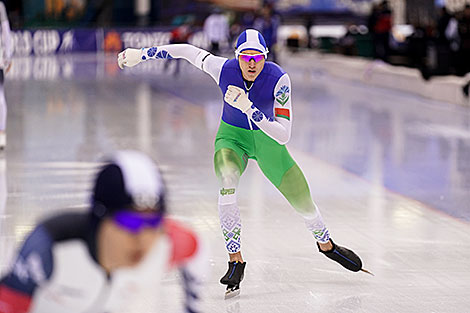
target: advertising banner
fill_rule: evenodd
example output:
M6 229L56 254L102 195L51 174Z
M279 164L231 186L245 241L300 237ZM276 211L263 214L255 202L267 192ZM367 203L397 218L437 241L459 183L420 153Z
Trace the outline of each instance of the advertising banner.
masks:
M15 31L11 32L14 42L14 56L28 56L33 55L42 56L58 54L89 52L117 52L129 47L137 48L162 45L171 43L171 29L167 28L144 28L140 29L76 29L62 30L46 29ZM189 43L206 49L209 45L203 33L198 29L189 37Z
M171 43L172 33L173 29L169 27L165 28L144 28L138 29L134 28L130 29L100 29L96 31L97 45L98 51L113 52L121 51L127 48L137 48L163 45ZM193 29L192 34L189 36L188 43L206 49L209 47L209 42L205 37L203 32L199 29Z
M43 55L47 55L59 53L82 52L89 51L97 51L96 30L79 29L68 30L39 29L39 30L12 31L14 54L16 56Z
M98 40L98 49L107 52L113 52L120 51L126 48L136 48L154 46L169 44L171 39L171 29L154 29L148 28L146 29L100 29L96 31Z

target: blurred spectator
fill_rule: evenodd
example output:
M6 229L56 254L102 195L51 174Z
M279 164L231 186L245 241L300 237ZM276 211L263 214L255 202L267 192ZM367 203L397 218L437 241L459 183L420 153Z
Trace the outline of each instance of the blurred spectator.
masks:
M233 43L233 47L235 45L234 41L238 36L242 32L247 29L254 28L255 14L252 10L250 10L243 13L240 19L240 22L235 21L231 24L230 29L230 42Z
M277 42L277 31L280 23L280 19L279 15L275 13L272 4L264 6L261 10L259 17L255 19L254 24L254 29L258 30L263 36L266 42L266 44L270 53L268 55L268 60L275 62L277 62L276 57L275 45Z
M181 25L172 30L171 35L170 43L172 44L176 44L187 43L190 35L191 35L191 29L189 24L185 23Z
M88 26L95 24L95 26L110 26L112 22L113 16L113 10L114 0L97 0L95 1L88 1L85 15L84 19L84 23Z
M246 29L246 28L242 26L242 25L235 21L233 22L235 23L231 24L229 34L229 42L231 43L231 47L235 45L234 40L236 40L237 36Z
M349 55L350 56L359 54L357 53L356 42L356 38L358 34L358 27L355 25L349 25L346 33L339 41L340 48L340 52L345 55Z
M367 20L367 26L369 30L369 33L372 34L374 33L374 29L377 22L377 20L379 13L379 4L375 3L372 4L371 12Z
M388 1L383 1L378 5L373 7L371 14L369 18L368 23L369 30L373 38L375 50L375 57L386 61L388 60L389 52L389 43L392 26L392 13L388 5Z
M467 4L462 14L462 15L458 21L458 32L460 39L459 59L458 74L460 75L464 75L470 71L470 4Z
M5 0L7 1L3 1L7 9L7 12L10 20L10 24L12 29L18 29L22 27L23 23L24 16L23 7L23 1L13 0Z
M308 49L312 49L314 45L313 46L313 42L312 42L314 38L311 35L310 31L313 25L315 25L315 21L313 16L310 16L305 19L305 27L307 31L307 47Z
M446 7L442 7L439 11L439 16L437 21L436 34L437 69L436 70L436 74L447 75L445 74L454 73L455 61L455 54L458 48L458 43L457 22L453 15L449 13Z
M76 0L72 0L67 2L66 3L63 12L63 18L68 21L73 21L81 17L84 11L84 3L80 1Z
M437 42L444 45L448 45L449 41L446 35L446 31L448 27L451 20L452 16L448 11L446 7L442 7L440 10L439 17L437 23Z
M243 30L250 28L253 28L253 26L255 19L255 15L253 11L246 11L242 16L242 24Z
M172 30L170 40L170 44L181 44L188 43L189 38L192 34L191 30L191 26L193 21L191 17L186 17L184 23L178 26ZM173 73L175 77L179 75L180 71L180 59L175 59L170 62L166 62L164 67L166 71L169 67L170 63L175 65L175 69Z
M450 48L453 52L454 52L458 51L460 43L458 42L460 41L458 31L458 22L455 16L452 16L450 19L445 31L445 35L449 42Z
M214 54L219 54L221 44L227 43L229 38L229 25L227 17L225 16L219 8L216 8L211 15L207 17L204 23L204 33L206 37L211 43L211 47L210 52Z
M429 78L429 72L426 66L426 62L427 46L428 38L425 27L418 25L414 25L414 32L407 38L408 48L408 56L410 60L410 66L413 67L418 68L421 72L424 78Z

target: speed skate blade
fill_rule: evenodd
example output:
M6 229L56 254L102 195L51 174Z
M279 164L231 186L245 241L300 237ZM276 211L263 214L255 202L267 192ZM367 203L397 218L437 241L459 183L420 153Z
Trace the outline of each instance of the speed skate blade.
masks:
M234 286L232 287L227 287L225 294L225 300L236 297L237 296L240 294L240 290L239 286Z
M374 276L375 276L373 273L368 270L364 269L361 269L361 271L371 275Z

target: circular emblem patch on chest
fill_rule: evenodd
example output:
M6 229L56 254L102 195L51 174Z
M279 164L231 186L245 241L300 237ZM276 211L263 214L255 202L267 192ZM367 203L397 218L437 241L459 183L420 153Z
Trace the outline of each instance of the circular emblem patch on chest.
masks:
M260 122L264 117L263 113L260 111L255 111L252 115L252 119L256 122Z

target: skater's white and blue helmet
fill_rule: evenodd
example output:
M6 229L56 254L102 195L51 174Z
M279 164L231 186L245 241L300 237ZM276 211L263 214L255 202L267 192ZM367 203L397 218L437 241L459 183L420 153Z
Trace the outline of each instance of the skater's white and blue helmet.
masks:
M239 35L237 40L235 53L237 60L241 52L248 50L254 50L258 51L263 54L267 59L268 49L265 40L261 34L261 33L254 29L247 29Z

